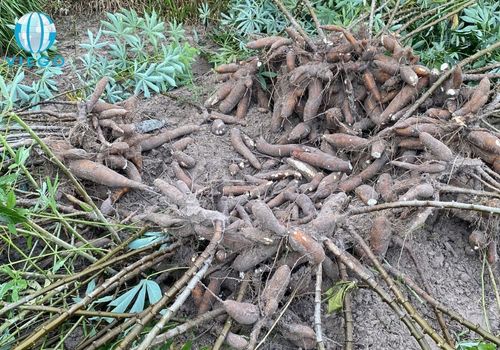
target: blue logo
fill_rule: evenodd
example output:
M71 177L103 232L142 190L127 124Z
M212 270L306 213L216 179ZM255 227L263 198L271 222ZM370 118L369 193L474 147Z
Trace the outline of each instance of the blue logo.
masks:
M46 51L54 44L56 36L56 31L54 23L50 17L42 13L32 12L24 15L16 22L15 29L15 38L20 47L26 51L36 55Z

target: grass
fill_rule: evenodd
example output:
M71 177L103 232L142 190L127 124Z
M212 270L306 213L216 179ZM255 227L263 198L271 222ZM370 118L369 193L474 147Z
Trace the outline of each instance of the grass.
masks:
M158 1L150 0L149 1L145 8L155 9L161 13L166 18L170 21L175 19L178 22L187 24L200 23L200 12L204 8L209 9L209 14L206 15L216 19L221 11L225 10L229 1L227 0L170 0L162 0Z
M20 49L14 39L14 30L8 26L14 25L16 19L29 12L41 11L42 7L42 0L0 0L0 56L7 54L17 53Z
M176 21L180 23L189 24L200 23L200 13L203 8L210 10L206 15L214 19L218 17L220 12L226 9L229 0L92 0L88 1L50 0L43 6L47 11L54 14L58 13L59 9L64 8L69 9L69 13L77 12L81 14L90 12L101 13L111 11L117 11L124 8L130 9L134 9L140 13L147 12L154 10L159 13L162 17L169 21Z

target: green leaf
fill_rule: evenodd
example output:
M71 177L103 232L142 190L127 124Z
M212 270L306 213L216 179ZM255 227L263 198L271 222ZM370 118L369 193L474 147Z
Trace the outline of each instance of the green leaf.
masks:
M132 302L134 298L139 291L142 287L142 282L140 282L140 283L119 297L112 301L107 305L111 306L115 306L116 307L110 311L112 312L119 313L123 313L128 307Z
M69 257L70 256L66 256L66 257L57 261L54 265L52 269L52 273L54 274L58 272L59 269L63 266Z
M263 71L265 72L261 72L260 74L265 77L272 78L276 77L277 75L277 73L276 72L268 71Z
M357 282L351 281L352 282L339 281L332 287L326 291L327 299L328 303L327 312L329 314L334 312L343 308L343 302L345 297L349 290L355 288Z
M159 285L154 281L150 280L146 280L145 283L147 289L148 299L148 300L150 304L154 304L158 302L161 299L162 295L161 289Z
M144 234L145 238L140 238L133 241L129 243L128 248L133 250L142 248L165 238L163 233L161 232L148 232Z
M135 301L135 302L130 310L131 313L137 313L143 311L144 309L146 294L146 287L143 283L142 286L139 292Z
M6 206L10 209L14 209L14 208L16 204L16 197L14 191L10 190L7 194Z
M192 340L188 340L182 347L181 350L191 350L192 348Z
M87 286L86 290L85 295L88 295L94 291L96 287L96 280L95 278L91 280Z
M24 215L23 211L19 210L21 209L16 210L9 208L4 205L0 203L0 221L7 222L5 223L15 224L25 222L27 221L27 219Z
M12 185L17 179L18 175L17 173L13 173L11 174L0 176L0 186L3 186L8 185L6 186Z

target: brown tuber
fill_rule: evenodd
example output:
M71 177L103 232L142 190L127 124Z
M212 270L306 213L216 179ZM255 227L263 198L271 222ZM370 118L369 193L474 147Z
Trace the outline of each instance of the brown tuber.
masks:
M250 303L233 301L234 300L226 300L222 302L224 309L230 317L231 317L238 323L244 325L249 325L253 324L258 321L260 315L258 306L254 305Z
M68 169L79 178L87 180L110 187L127 187L145 190L149 190L149 186L130 179L110 169L104 165L88 160L74 160L69 163Z
M401 201L408 201L416 199L427 199L433 197L435 192L433 186L429 184L425 183L424 183L411 188L403 195L398 199Z
M258 159L244 143L242 137L240 130L236 128L232 128L230 133L231 137L231 142L236 151L248 160L253 167L259 170L261 169L261 165Z
M475 250L481 250L485 248L486 248L488 242L487 241L484 232L477 230L475 230L469 235L468 239L470 246Z
M301 230L297 229L290 233L289 238L289 242L292 248L296 251L306 256L311 263L312 264L318 264L322 262L325 258L325 253L322 247L322 245L315 240L308 234Z
M261 300L263 307L263 312L264 316L270 316L276 312L278 308L279 304L285 293L289 283L290 282L291 272L290 268L286 265L282 265L277 269L273 275L268 281L261 295Z
M464 104L461 108L453 113L454 116L466 116L466 115L478 112L486 103L488 100L490 89L490 80L486 77L482 79L468 102Z
M490 152L497 155L500 155L500 139L494 135L487 131L480 131L476 130L470 132L468 136L468 140L476 146L480 148L485 151Z
M377 216L373 221L370 233L370 246L374 254L380 257L384 257L388 249L391 239L392 230L390 221L384 216Z
M377 204L378 202L379 194L370 186L365 184L360 186L355 189L356 196L357 195L361 200L361 201L367 205L371 206Z
M290 341L299 348L306 350L311 350L316 348L316 335L314 331L311 327L305 325L294 323L283 323L281 332L286 339Z
M294 150L296 151L292 151L292 157L296 159L300 160L313 166L315 166L331 171L338 171L348 173L352 171L352 166L349 162L322 152L320 151L313 153Z
M435 138L427 132L422 132L418 135L420 140L424 145L431 153L433 155L439 160L447 161L451 161L453 158L453 152L443 143Z
M331 134L326 134L322 137L329 143L339 150L360 150L367 147L369 144L369 140L357 136L339 133L335 133Z

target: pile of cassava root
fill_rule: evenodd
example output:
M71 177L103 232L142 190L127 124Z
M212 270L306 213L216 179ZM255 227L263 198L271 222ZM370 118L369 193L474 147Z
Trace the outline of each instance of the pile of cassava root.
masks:
M451 320L494 344L500 344L500 338L465 319L430 295L423 276L409 276L381 261L392 244L415 256L392 227L403 224L406 234L420 229L437 210L445 209L471 223L470 248L486 253L488 263L496 267L500 207L500 134L482 121L500 109L500 95L486 74L473 88L464 84L462 65L437 71L418 64L419 57L388 34L373 39L362 30L357 33L332 25L318 27L319 39L309 38L291 17L294 27L287 28L287 35L263 38L248 43L248 48L261 50L261 54L245 61L216 67L222 81L215 94L206 101L204 123L212 119L211 132L222 137L228 132L232 147L248 162L230 164L229 172L235 178L209 189L194 182L185 170L195 166L196 160L182 152L193 139L181 137L197 131L204 125L189 125L151 135L147 133L163 126L153 121L132 124L125 121L134 104L133 98L118 106L98 101L108 80L102 80L87 103L78 106L81 127L95 130L100 149L86 149L76 130L68 142L51 142L50 147L76 177L117 188L101 207L106 212L129 188L156 192L141 181L142 153L179 138L169 146L175 159L171 165L177 180L158 179L153 183L169 204L168 213L145 213L135 216L166 228L181 241L192 235L211 241L187 273L154 305L131 321L125 321L90 343L93 350L130 327L119 348L126 349L155 314L161 318L136 349L146 349L215 318L216 350L224 341L236 349L251 349L265 344L270 332L280 332L286 340L303 349L333 348L322 334L323 295L325 288L343 280L354 280L369 286L394 311L422 349L431 349L430 340L442 349L455 349L447 326ZM274 139L251 138L239 129L255 100L270 122ZM163 327L191 294L200 316L166 333ZM412 304L412 299L394 281L401 278L435 312L439 327L430 324ZM287 310L297 294L314 293L314 323ZM352 349L356 326L352 321L350 297L344 298L345 349ZM209 194L215 204L209 208L200 206L199 197ZM158 314L175 295L176 299L165 314ZM360 229L360 223L369 223L369 230ZM259 82L266 80L266 90Z
M216 213L188 217L197 235L209 239L213 234L210 221L219 220L222 212L227 226L216 257L221 266L206 278L207 287L200 282L193 290L193 297L200 313L207 311L229 276L250 272L257 297L244 303L222 301L223 308L240 326L254 324L247 338L231 334L227 339L233 347L252 349L262 340L261 329L276 329L297 346L307 349L326 347L321 332L321 278L329 278L333 284L341 279L339 269L368 284L399 316L422 349L429 349L424 332L442 349L454 349L454 342L447 327L447 316L497 345L500 339L475 326L430 297L423 276L415 276L424 287L419 289L412 280L389 265L384 266L380 263L391 243L414 254L391 229L396 223L404 225L406 235L422 227L436 208L447 208L473 226L469 239L471 249L486 253L488 263L496 268L500 205L500 136L495 128L480 123L500 109L500 95L485 74L475 87L465 86L461 65L439 71L418 64L419 58L389 34L370 40L365 32L354 33L336 26L323 26L317 29L322 40L312 40L298 28L287 28L287 37L265 37L248 43L247 48L261 50L262 54L242 62L215 67L222 83L205 104L214 134L224 135L227 123L237 125L229 131L232 145L254 171L239 174L246 164L232 164L229 170L241 183L227 183L220 188ZM315 322L278 322L276 313L297 290L314 292L316 296ZM262 111L271 110L271 128L277 137L269 141L262 136L254 141L238 128L254 100ZM435 311L440 328L435 331L409 303L390 275L405 279ZM185 203L191 203L190 183L181 179L177 183L167 184L160 180L156 183L164 194L184 212L188 213ZM366 243L355 228L360 214L371 224ZM360 261L373 265L393 295L389 294ZM346 349L352 349L352 325L346 313ZM264 75L268 90L259 83ZM316 287L308 282L316 275Z

